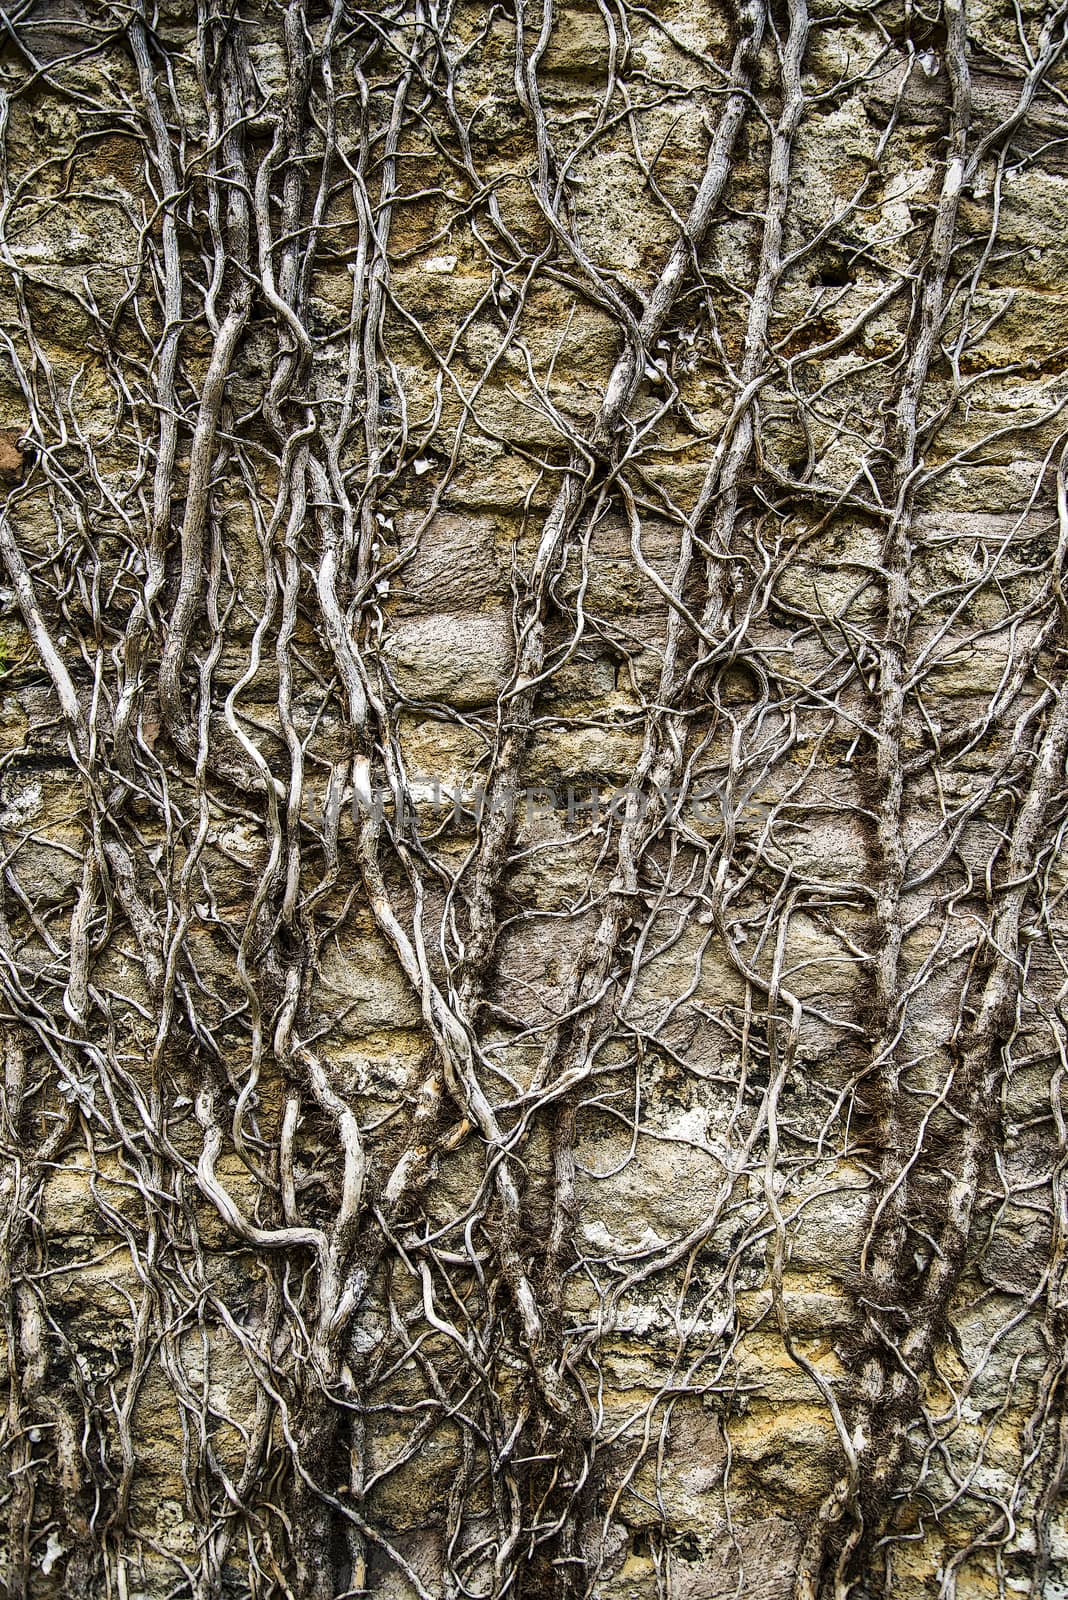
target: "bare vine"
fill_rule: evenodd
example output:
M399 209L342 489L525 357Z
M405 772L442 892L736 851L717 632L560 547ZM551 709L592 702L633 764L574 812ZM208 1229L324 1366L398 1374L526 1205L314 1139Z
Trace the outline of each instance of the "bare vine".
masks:
M717 1595L760 1591L827 1600L891 1592L989 1593L1046 1592L1065 1471L1065 929L1068 343L1034 321L1056 286L1064 154L1068 8L747 0L735 7L391 0L383 5L19 3L0 15L0 250L3 875L0 908L7 1593L221 1597L680 1595L696 1549ZM786 1492L754 1438L797 1421ZM700 1459L704 1512L696 1519L678 1485Z

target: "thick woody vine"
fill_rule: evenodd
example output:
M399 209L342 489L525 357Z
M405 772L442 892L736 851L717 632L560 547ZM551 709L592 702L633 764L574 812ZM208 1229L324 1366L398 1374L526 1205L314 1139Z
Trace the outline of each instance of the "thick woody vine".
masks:
M1026 1523L1036 1595L1051 1558L1051 1520L1064 1475L1064 957L1059 866L1068 743L1064 569L1068 546L1064 351L1000 354L1019 251L1002 237L1010 189L1063 151L1066 6L1018 14L1005 39L961 6L749 4L693 19L620 1L577 10L452 4L222 8L207 0L186 11L89 5L58 21L25 3L4 13L0 220L8 413L0 532L12 648L0 686L35 709L5 746L1 923L8 1593L132 1594L165 1570L163 1594L487 1596L608 1593L629 1537L665 1596L686 1553L665 1502L687 1406L715 1419L716 1556L744 1587L747 1557L734 1531L754 1335L775 1338L827 1419L822 1487L799 1524L789 1575L798 1600L870 1594L929 1525L971 1517L940 1570L943 1593L981 1556L1000 1582ZM508 643L494 698L422 693L397 654L407 582L437 538L498 484L498 592ZM798 1323L791 1260L808 1206L859 1190L866 1210L830 1358ZM601 1241L582 1208L666 1143L715 1170L686 1226ZM1006 1322L972 1366L954 1360L953 1307L984 1275L1006 1213L1022 1202L1044 1241L1033 1272L1000 1284ZM341 950L369 951L402 996L384 1089L338 1044L352 1012L331 975ZM534 819L518 799L574 730L590 730L616 804ZM1039 1370L1012 1368L998 1399L1016 1448L1011 1488L985 1486L987 1435L961 1422L1021 1322L1038 1328ZM150 1517L152 1409L162 1391L174 1409L185 1540L165 1539ZM429 806L412 727L469 752L464 805ZM429 1566L389 1496L430 1452L440 1463ZM994 466L1016 486L1007 511L950 509L947 488ZM78 1173L90 1217L73 1245L56 1228L48 1186ZM652 1320L647 1387L620 1393L612 1360ZM639 197L630 256L603 215L616 186ZM995 655L999 665L944 720L945 682ZM1044 1109L1020 1125L1012 1084L1039 1073ZM516 963L515 950L554 955L548 998ZM62 796L42 823L22 803L34 783ZM42 887L40 842L47 834L66 868ZM665 1086L690 1112L677 1129L656 1108ZM1024 1135L1031 1177L1011 1177Z

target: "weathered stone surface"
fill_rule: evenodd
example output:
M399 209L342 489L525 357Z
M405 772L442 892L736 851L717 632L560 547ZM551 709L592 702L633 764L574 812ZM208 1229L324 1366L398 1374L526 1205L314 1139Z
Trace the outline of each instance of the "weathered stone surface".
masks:
M481 614L465 612L442 613L398 622L386 649L386 659L395 674L399 689L410 699L443 701L461 708L480 706L493 701L505 680L512 653L511 632L506 613Z

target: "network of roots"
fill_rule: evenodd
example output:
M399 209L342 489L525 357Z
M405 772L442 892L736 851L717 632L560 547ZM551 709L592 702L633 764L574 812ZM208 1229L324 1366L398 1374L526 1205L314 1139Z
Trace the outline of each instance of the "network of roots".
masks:
M810 1600L894 1591L925 1538L942 1539L933 1594L1044 1593L1065 1459L1066 827L1067 345L1042 310L1067 283L1068 8L879 0L638 5L634 0L403 0L399 3L15 0L0 13L0 745L3 1272L9 1396L2 1427L8 1595L521 1598L638 1594L680 1595L698 1557L716 1594L753 1593L775 1539L779 1592ZM778 1479L758 1438L782 1423ZM678 1488L699 1477L701 1522Z

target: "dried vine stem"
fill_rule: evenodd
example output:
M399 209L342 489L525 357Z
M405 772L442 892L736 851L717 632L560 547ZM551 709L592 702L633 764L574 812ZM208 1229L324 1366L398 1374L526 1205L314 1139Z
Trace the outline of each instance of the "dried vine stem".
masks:
M703 14L613 0L571 10L437 2L132 9L91 0L58 18L30 4L4 13L0 158L4 660L2 984L7 1587L10 1594L340 1596L684 1595L697 1558L720 1587L837 1600L940 1575L941 1593L1016 1592L1026 1556L1036 1596L1052 1571L1064 1463L1064 948L1060 846L1066 815L1064 351L1053 338L1022 351L1017 301L1047 290L1054 226L1024 202L1063 165L1065 6L1006 21L964 6L752 4ZM767 1437L785 1439L793 1476L784 1490ZM681 1487L701 1461L699 1510Z

